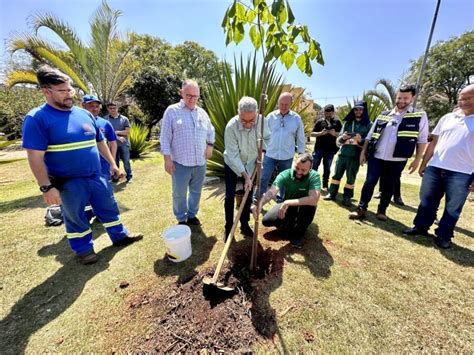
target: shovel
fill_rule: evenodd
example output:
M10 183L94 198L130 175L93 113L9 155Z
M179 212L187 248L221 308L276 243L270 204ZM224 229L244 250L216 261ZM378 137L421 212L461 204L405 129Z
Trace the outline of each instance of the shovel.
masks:
M228 236L222 253L212 278L208 277L207 276L203 278L202 282L209 287L216 288L221 290L230 292L234 291L234 287L227 286L222 283L217 281L224 262L229 249L232 242L234 238L234 233L243 210L246 201L251 190L245 191L245 192L245 193L236 216L235 216L234 220L229 236ZM255 171L251 178L252 182L255 175Z

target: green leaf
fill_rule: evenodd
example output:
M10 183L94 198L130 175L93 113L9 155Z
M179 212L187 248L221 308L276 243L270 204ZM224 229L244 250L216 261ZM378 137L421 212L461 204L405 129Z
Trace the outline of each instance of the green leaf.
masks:
M318 52L316 46L314 39L310 44L309 46L308 53L309 57L313 60L315 58L316 58Z
M310 35L309 37L308 29L307 25L303 25L302 27L301 36L304 42L309 43L311 40Z
M264 7L261 12L261 16L260 21L264 24L268 22L269 16L270 15L267 8L265 7Z
M281 9L277 17L278 21L278 23L281 27L282 26L284 25L287 19L287 15L285 6L283 2L282 1Z
M273 54L275 58L279 58L282 52L282 49L280 45L276 44L273 48Z
M285 66L287 70L293 65L295 59L295 55L293 52L289 51L286 51L281 55L280 60Z
M273 34L277 29L277 26L273 23L269 25L267 29L267 33L269 34Z
M305 72L306 70L306 58L305 53L302 54L297 57L296 61L297 66L301 72Z
M259 31L256 25L252 25L250 29L250 33L249 33L251 41L255 49L256 50L258 50L260 48L261 44L261 36Z
M312 74L313 73L311 64L309 56L305 53L306 63L306 70L304 72L306 75L311 76Z
M225 13L224 17L221 24L221 27L225 29L227 26L229 22L228 13L229 13L229 9L227 9Z
M244 6L239 2L236 5L236 16L239 20L244 21L246 20L246 11Z
M234 30L233 37L236 44L239 44L244 38L244 34L245 32L243 24L240 22L235 26Z
M293 40L299 35L301 31L301 27L299 26L293 26L291 30L291 35ZM290 32L290 29L287 30Z
M247 9L246 16L246 21L249 23L253 22L256 16L256 11L252 10L253 9L249 9L248 11Z
M236 13L236 8L237 0L234 0L234 2L231 6L229 10L229 13L228 14L230 18L234 17Z
M295 20L295 17L289 4L288 0L286 1L286 5L288 14L288 22L289 24L293 24Z
M229 28L226 35L226 46L230 43L232 42L233 38L232 33L233 35L233 31L232 28Z

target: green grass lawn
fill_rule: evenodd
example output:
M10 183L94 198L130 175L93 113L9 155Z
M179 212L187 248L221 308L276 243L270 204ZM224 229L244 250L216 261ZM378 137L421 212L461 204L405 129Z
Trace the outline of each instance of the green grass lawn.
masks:
M274 340L255 344L256 351L381 352L471 352L474 347L474 262L473 201L468 201L458 224L452 249L440 252L429 237L403 237L400 232L411 225L418 202L418 187L412 179L402 185L402 194L408 206L402 209L392 205L388 210L389 222L376 221L374 213L364 222L348 220L348 210L333 202L320 201L314 223L309 229L304 250L295 251L284 241L260 240L265 247L270 247L283 266L282 270L266 280L263 292L270 311L276 315L276 331ZM122 219L129 230L144 232L145 240L123 249L113 248L100 224L94 224L95 246L101 260L96 265L84 266L77 264L65 240L63 227L44 228L45 206L25 160L16 160L0 165L0 283L0 353L92 352L133 351L132 343L152 332L153 320L145 309L130 313L129 306L132 299L147 292L166 292L174 283L216 263L223 246L222 236L224 223L223 202L223 184L205 187L201 203L202 233L193 233L193 256L183 263L174 265L164 261L165 248L161 235L164 229L176 223L171 209L171 180L164 171L162 157L153 152L148 158L133 162L134 182L129 185L118 184L116 194L122 213ZM361 172L356 186L358 198L365 173ZM304 332L314 335L314 341L305 341ZM123 280L130 284L126 289L118 287ZM373 200L370 211L377 209Z

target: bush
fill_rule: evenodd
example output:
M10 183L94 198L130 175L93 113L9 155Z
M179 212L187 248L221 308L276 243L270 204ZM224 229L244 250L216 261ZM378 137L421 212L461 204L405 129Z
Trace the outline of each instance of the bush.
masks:
M21 137L21 129L25 115L32 109L44 103L44 97L37 89L21 87L16 87L8 90L5 88L0 88L0 132L4 132L8 139L16 139Z
M149 132L148 128L140 124L132 123L131 125L129 137L130 143L130 158L138 158L150 152L153 148L153 146L147 139Z

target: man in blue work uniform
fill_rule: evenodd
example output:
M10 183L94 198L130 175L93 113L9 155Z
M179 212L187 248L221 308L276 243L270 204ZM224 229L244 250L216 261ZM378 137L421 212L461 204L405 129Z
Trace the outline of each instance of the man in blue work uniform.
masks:
M92 115L85 110L73 106L74 90L71 86L71 79L57 70L43 65L37 72L38 83L47 102L27 113L23 126L23 146L27 151L29 164L47 204L61 204L69 243L83 265L97 262L97 255L93 250L92 230L84 212L85 207L89 201L107 232L115 246L128 245L143 238L141 234L131 236L121 222L118 207L112 192L108 188L106 180L101 174L99 152L110 164L114 175L119 172L115 162Z
M82 107L91 113L95 120L97 126L105 138L110 150L111 154L115 158L117 151L117 137L113 127L110 122L99 116L101 108L101 102L95 95L84 95L82 101ZM100 156L101 170L101 174L107 181L109 189L112 191L110 165L104 157ZM90 221L95 215L90 204L85 207L85 209L88 220Z

